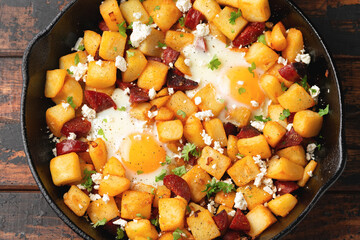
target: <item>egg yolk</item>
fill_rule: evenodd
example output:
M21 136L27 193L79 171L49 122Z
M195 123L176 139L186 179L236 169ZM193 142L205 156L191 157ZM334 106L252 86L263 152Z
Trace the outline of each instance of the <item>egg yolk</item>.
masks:
M140 171L145 173L149 173L154 171L160 167L161 162L165 162L166 155L165 151L155 139L152 135L148 134L135 134L130 135L126 138L122 147L123 150L121 154L123 159L123 163L127 166L126 167L135 172Z
M226 74L230 81L230 92L232 97L239 102L247 105L253 109L256 109L260 107L265 98L264 94L259 85L258 76L255 72L252 74L247 67L236 67L229 70ZM255 101L258 102L254 104L250 101Z

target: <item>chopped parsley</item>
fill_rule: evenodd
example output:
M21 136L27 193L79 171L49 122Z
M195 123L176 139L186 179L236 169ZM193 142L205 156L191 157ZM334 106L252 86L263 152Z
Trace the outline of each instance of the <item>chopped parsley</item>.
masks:
M132 52L128 50L126 52L128 57L133 57L135 54L135 52Z
M103 219L96 222L93 226L93 228L97 228L96 227L105 225L107 221L106 218L103 218Z
M317 144L317 146L316 146L319 151L322 147L322 145L321 144Z
M281 88L284 92L285 91L288 89L285 85L283 81L281 84Z
M186 143L186 144L183 148L182 153L181 151L181 156L185 161L189 161L189 154L190 154L195 157L199 157L200 155L200 154L197 149L195 144L190 143Z
M221 103L224 103L226 101L224 99L218 98L217 101Z
M123 239L125 235L124 236L124 232L120 227L118 228L117 229L117 235L115 239L118 240L119 240Z
M158 45L158 47L161 48L168 46L164 43L161 43L159 40Z
M113 48L116 53L117 51L117 47L115 47Z
M107 139L102 128L101 127L98 131L98 133L96 133L100 136L104 136L102 137L107 141L109 140Z
M184 234L185 234L183 231L178 228L173 232L173 240L176 240L180 239L183 235Z
M186 113L184 111L179 109L177 112L177 115L182 116L184 119L186 117Z
M238 153L237 152L236 157L240 157L241 158L245 157L245 155Z
M191 213L191 209L188 204L186 207L187 212L190 213Z
M97 173L94 171L89 171L86 169L84 169L84 175L83 180L85 180L85 182L81 184L84 188L85 187L88 192L91 192L92 190L93 181L92 180L91 175Z
M159 10L160 10L160 6L155 6L154 11Z
M307 75L305 75L301 80L299 84L301 86L307 91L308 91L309 87L308 86L307 79Z
M284 120L288 117L290 116L290 112L289 109L284 109L282 113L281 113L279 118L280 120Z
M145 218L142 214L139 213L135 215L140 218L145 219Z
M140 170L138 170L137 173L137 175L140 175L144 173L144 171Z
M328 114L329 112L329 104L327 104L326 108L322 109L319 109L319 114L321 117Z
M119 107L121 108L117 108L118 111L126 111L126 107L124 106Z
M68 96L66 99L66 101L71 107L75 109L76 107L76 106L73 101L73 96Z
M181 27L184 27L185 20L184 17L182 17L179 19L179 23Z
M176 175L181 177L183 175L187 172L185 167L184 165L179 167L178 167L172 170L172 172Z
M244 88L240 88L239 87L238 92L240 95L246 92L246 89Z
M239 8L237 12L234 12L236 11L230 13L229 23L233 25L237 24L235 23L236 19L242 16L241 10Z
M155 182L159 182L159 181L163 180L166 175L167 171L164 169L162 169L160 174L159 175L155 177Z
M149 20L147 24L145 25L150 25L154 23L154 21L152 17L153 16L149 16Z
M161 165L164 166L166 164L170 164L172 160L171 161L171 157L167 156L166 157L165 162L162 162Z
M252 71L256 69L256 65L253 61L251 64L251 67L248 67L248 71L254 76L252 77L255 77L255 73Z
M159 219L157 218L153 219L150 220L151 224L155 226L156 227L160 226L159 225Z
M210 70L218 69L221 64L221 63L215 54L214 56L208 65L208 68L212 69Z
M129 26L128 25L127 29L133 29L133 22L131 22Z
M265 45L267 45L266 42L265 35L263 34L259 36L257 40Z
M234 184L231 184L220 181L217 181L216 178L213 177L211 181L207 184L206 185L206 189L203 191L201 192L207 192L207 197L209 198L214 194L218 193L218 192L222 191L225 193L230 193L231 191L235 191L235 187Z
M84 45L80 45L78 48L78 50L82 51L86 49L85 48Z
M180 37L184 37L184 34L182 33L181 32Z
M67 68L67 73L71 75L73 75L73 72L68 69Z
M120 34L124 37L126 37L126 32L125 21L121 22L123 23L117 24L119 31Z
M264 118L263 119L263 115L257 115L259 116L254 116L254 119L258 121L265 122L271 121L271 118L270 117Z
M76 64L77 66L80 61L78 53L75 55L74 62L76 67Z

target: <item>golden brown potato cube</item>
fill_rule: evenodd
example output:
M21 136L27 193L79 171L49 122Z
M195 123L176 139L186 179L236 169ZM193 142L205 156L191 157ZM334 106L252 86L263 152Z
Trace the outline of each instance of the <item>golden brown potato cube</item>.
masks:
M104 176L109 175L117 176L121 177L125 177L125 169L122 164L117 158L113 157L111 157L107 162L104 167L103 170L103 174Z
M270 210L262 205L259 205L256 207L247 214L246 215L247 218L250 224L250 230L247 234L253 238L254 238L259 235L267 228L277 221L277 220L273 215Z
M223 205L220 205L217 211L217 215L218 214L223 210L225 210L226 211L228 215L228 219L230 223L231 223L231 222L233 218L232 214L235 214L236 211L231 208L227 207Z
M117 69L113 61L102 61L102 63L100 67L95 61L93 61L89 63L89 64L87 76L86 85L96 88L106 88L114 85L116 81L116 73Z
M145 89L149 89L153 88L157 91L159 91L165 83L166 81L166 77L168 70L168 66L160 62L152 60L149 60L144 70L139 77L137 83L139 87Z
M304 167L307 163L305 156L305 152L303 147L300 145L295 145L297 146L293 146L282 149L275 153L280 157L283 157L295 163Z
M162 185L160 186L158 186L157 190L156 188L155 197L153 203L153 207L158 208L159 204L159 200L161 199L170 198L171 196L171 192L166 186Z
M287 91L277 98L281 106L286 109L289 109L290 112L299 112L299 111L307 109L314 106L315 105L315 101L314 100L306 90L298 84L294 84L290 86L290 87Z
M179 52L181 52L184 47L193 43L194 41L194 35L191 33L186 33L178 31L174 31L170 30L166 32L165 37L165 44L175 50Z
M268 207L275 215L284 217L289 214L290 211L294 208L297 203L297 198L292 195L288 193L286 194L285 194L272 200L268 203Z
M199 202L206 196L206 192L202 192L206 189L206 184L208 184L211 180L211 179L207 172L204 170L198 165L196 165L189 171L184 175L182 177L188 184L190 188L191 198L191 200L195 202Z
M163 49L159 47L159 43L164 43L165 39L165 33L159 30L152 28L151 31L150 35L143 41L140 44L138 49L147 56L160 57L163 51Z
M171 95L171 99L167 102L166 107L173 111L176 117L184 122L189 116L198 111L197 107L185 93L181 91L177 91L175 94Z
M137 79L146 67L148 61L147 60L142 52L136 49L130 49L126 51L126 55L125 59L127 63L127 70L124 72L122 72L122 81L125 82L131 82Z
M45 97L49 98L53 98L54 97L59 93L62 88L64 84L67 71L63 69L56 69L54 70L48 70L46 73L45 93Z
M235 23L230 23L229 18L230 20L231 14L232 12L236 13L241 10L239 10L235 8L225 6L227 7L223 8L221 12L214 17L212 21L222 33L232 41L233 41L240 32L244 29L248 22L247 20L240 16L241 17L236 18Z
M57 137L61 137L61 130L64 124L75 117L75 110L70 106L64 107L63 104L59 104L55 106L48 109L47 108L46 115L46 122L51 132Z
M209 21L213 20L217 14L221 13L221 9L218 3L214 0L196 0L193 5L193 8L201 12L207 19Z
M226 44L227 42L227 38L217 27L214 23L210 22L209 24L210 34L214 36L219 40Z
M93 164L97 172L102 172L103 168L105 165L107 161L107 150L105 142L100 138L97 138L96 140L90 143L89 148L89 153Z
M64 70L70 69L71 66L75 66L75 58L77 58L76 55L78 55L80 64L81 63L84 64L87 62L87 56L85 52L86 51L78 51L74 53L73 53L60 57L59 62L59 68L62 69L66 69Z
M121 218L130 219L140 218L138 217L141 216L144 218L149 219L151 215L151 208L154 195L153 195L149 193L137 191L127 191L122 194L121 209Z
M120 194L123 192L124 192L130 188L130 182L127 178L123 177L108 175L107 175L101 180L99 188L99 194L102 195L106 194L109 196L115 196Z
M244 197L247 204L248 209L250 210L254 209L257 205L260 205L272 199L272 195L262 189L264 187L262 186L258 187L254 186L256 185L250 184L249 185L240 187L237 190L237 191L242 193Z
M307 182L313 174L314 170L315 171L317 164L317 162L313 160L311 160L306 166L304 170L303 177L297 182L300 187L304 187Z
M220 236L221 234L209 211L194 203L190 203L189 206L192 211L197 212L197 214L190 215L187 219L187 224L191 232L195 239L203 240L208 239L208 240L213 239Z
M172 111L165 107L161 107L158 111L158 113L156 117L155 118L156 121L163 121L172 120L174 117L174 113Z
M232 208L234 204L234 201L236 193L234 192L224 193L226 192L220 191L215 196L214 202L227 207Z
M64 203L78 216L83 216L85 213L90 203L90 199L89 196L82 191L76 186L72 185L68 192L64 194L63 199L64 197Z
M287 131L283 126L278 123L274 121L270 121L266 123L264 128L263 130L263 134L265 137L270 146L274 148L280 141Z
M170 98L170 96L165 96L161 97L158 97L150 101L150 102L152 106L156 105L157 108L160 108L166 105L166 104Z
M251 22L264 22L268 20L271 14L268 0L239 0L238 4L241 10L242 14L244 18Z
M235 162L227 171L227 172L237 186L242 186L248 183L256 178L256 177L260 172L258 165L257 165L252 157L253 156L247 156Z
M152 17L155 23L161 30L165 32L170 29L172 25L174 25L181 16L182 15L180 11L176 6L175 2L171 0L148 0L143 2L143 6L144 6L146 10Z
M262 43L258 42L256 42L251 45L248 51L245 56L246 61L249 63L255 63L256 67L261 69L265 71L272 67L278 59L278 54L270 48Z
M104 31L102 35L101 41L99 49L99 56L104 59L107 60L111 61L115 61L117 56L123 56L127 37L117 32Z
M267 31L264 33L265 39L267 46L272 47L271 38L271 31Z
M125 228L126 233L129 239L134 240L138 238L139 237L143 237L146 239L152 239L154 240L158 239L158 233L156 229L151 223L149 220L145 219L138 219L140 220L132 221L128 222Z
M139 21L144 24L146 24L149 20L149 16L145 9L139 0L127 0L129 1L124 1L120 3L120 8L121 12L127 23L129 26L132 22ZM139 18L135 17L137 15L136 14L138 14L141 17ZM134 12L135 14L135 16L134 17ZM140 14L137 13L141 13L142 14Z
M233 6L231 7L239 8L239 4L238 2L240 1L236 0L216 0L220 5Z
M287 45L286 34L286 30L284 26L281 22L278 22L273 28L271 34L271 47L277 51L281 51L285 49Z
M287 46L282 52L282 56L290 62L294 62L297 55L298 54L299 54L304 47L303 37L301 31L294 28L290 28L287 34L286 40L287 42Z
M186 75L191 76L192 76L192 74L190 70L189 65L188 67L185 63L185 57L183 55L179 55L179 56L174 65L179 71Z
M280 120L280 115L283 113L284 109L280 104L275 104L273 105L269 105L268 108L268 114L272 121L276 121L277 122L281 125L286 128L288 124L287 119L286 117L284 120Z
M90 55L95 56L98 49L100 45L101 41L101 35L95 32L90 30L86 30L84 33L84 45L85 49Z
M279 70L281 68L285 66L282 64L276 63L265 73L271 75L277 78L281 84L283 84L286 88L290 87L293 83L292 81L289 81L284 78L280 75Z
M268 163L268 168L266 176L274 179L286 181L295 181L300 180L303 176L304 172L304 168L301 166L285 158L281 157L282 158L272 158Z
M67 154L61 155L54 158L50 161L50 171L52 178L53 182L56 186L60 186L68 184L74 182L79 181L82 179L79 159L77 154L72 152Z
M185 125L184 126L184 136L187 140L187 141L192 143L201 148L205 147L206 145L204 142L203 138L200 134L204 131L203 126L201 122L198 118L193 115L191 115L186 121Z
M231 159L208 146L206 146L202 151L201 156L198 160L198 164L199 166L217 179L220 180L223 175L230 165L231 163Z
M237 145L239 153L248 156L248 155L253 156L260 155L262 159L270 158L271 156L271 151L266 139L263 135L259 135L251 138L247 138L239 139Z
M204 111L207 110L211 110L214 116L216 118L225 107L225 102L217 97L216 90L212 84L207 84L206 86L201 89L194 95L193 100L194 102L196 97L197 98L201 98L201 102L198 106L200 110Z
M169 96L168 88L166 87L162 88L158 93L157 91L156 98L159 98L165 96Z
M185 211L186 209L187 203L181 199L175 198L163 198L159 200L159 219L160 229L163 231L173 231L177 229L178 228L183 228L184 226Z
M261 88L263 89L265 93L272 101L272 103L278 104L278 102L277 98L281 95L282 95L284 91L282 89L281 84L277 78L273 76L268 74L263 74L260 80L260 81Z
M147 102L142 103L134 104L131 108L129 113L131 117L133 117L139 120L143 120L144 121L148 120L148 111L150 110L151 106L151 104Z
M68 102L67 100L72 97L72 101L74 104L76 109L82 105L83 99L83 90L79 82L78 83L75 79L68 77L67 77L59 93L53 98L51 99L57 104L59 104L63 102Z
M167 142L179 140L182 138L183 134L183 125L181 121L179 120L173 120L171 121L157 122L156 124L159 137L159 140L162 142Z
M120 11L119 5L118 4L116 0L106 0L102 2L101 3L100 8L100 12L107 26L110 30L114 32L119 31L118 26L118 24L120 24L125 21Z
M235 136L231 135L230 134L228 138L227 149L227 154L230 159L231 159L234 163L237 159L236 155L239 153L237 148L237 144L238 138Z
M145 192L149 193L153 195L155 195L156 188L151 185L148 185L141 182L138 182L132 185L131 190L136 191Z
M115 201L113 197L108 197L111 199L107 202L105 202L101 199L91 202L87 210L87 213L92 223L94 224L104 219L104 218L108 221L109 221L116 217L120 215L119 212L118 208Z
M213 141L217 141L220 143L221 147L223 147L227 146L227 139L223 124L221 120L217 118L215 118L208 121L203 122L204 127L207 133L213 140Z
M251 110L246 107L235 107L237 108L230 109L227 114L229 119L232 120L232 124L233 123L238 127L243 127L248 125L250 121L251 114Z
M323 118L322 116L321 116L317 113L310 110L304 110L296 113L294 117L293 127L296 132L300 135L305 138L308 138L317 136L320 132L322 126Z
M110 96L112 95L115 89L115 85L105 88L94 88L87 85L85 85L85 90L94 91L104 93Z

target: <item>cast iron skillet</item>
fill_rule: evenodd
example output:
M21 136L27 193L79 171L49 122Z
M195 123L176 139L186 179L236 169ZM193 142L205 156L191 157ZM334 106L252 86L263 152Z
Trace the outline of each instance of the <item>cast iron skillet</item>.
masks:
M58 68L58 58L69 53L78 37L83 36L83 31L88 29L98 31L98 23L101 18L99 11L100 0L74 0L61 11L47 28L36 36L30 43L24 54L22 67L24 83L23 85L21 115L23 142L31 171L44 197L61 219L80 236L86 239L109 239L105 232L94 228L83 218L77 217L63 202L63 194L67 191L68 187L56 187L52 182L49 167L49 162L53 156L52 152L53 144L49 141L45 118L46 109L54 105L51 100L44 98L45 71ZM292 2L284 0L270 0L272 16L270 20L275 23L281 20L287 28L295 27L301 30L304 36L306 49L312 56L312 61L309 68L309 75L310 83L318 85L321 89L320 102L320 108L330 103L330 114L325 117L321 134L324 138L324 147L318 152L317 157L319 164L314 174L315 176L308 182L307 187L301 190L298 203L294 210L285 218L280 218L278 222L264 232L258 239L278 239L284 236L296 226L306 215L324 193L336 180L341 174L345 166L346 158L344 148L341 98L339 84L334 66L330 56L323 42L309 21L303 14ZM325 73L328 69L328 78L325 77Z

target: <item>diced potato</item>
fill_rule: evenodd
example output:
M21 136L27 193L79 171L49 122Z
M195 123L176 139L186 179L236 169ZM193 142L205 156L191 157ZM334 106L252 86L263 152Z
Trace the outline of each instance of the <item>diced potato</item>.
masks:
M72 152L67 154L61 155L54 158L50 161L50 171L52 178L53 182L56 186L60 186L68 184L73 182L80 181L82 178L79 159L77 155L77 154Z
M213 140L213 141L217 141L220 143L221 147L223 147L227 146L227 139L223 124L221 120L217 118L215 118L208 121L203 122L203 125L207 133Z
M304 187L307 182L310 178L315 170L317 165L317 162L313 160L311 160L306 166L304 170L303 177L297 182L300 187Z
M217 203L221 205L223 205L227 207L232 208L234 204L234 201L236 193L234 192L224 193L222 190L215 195L215 200L214 198L215 203Z
M127 178L123 177L108 175L101 180L99 188L99 194L101 195L108 194L108 196L115 196L120 194L123 192L124 192L130 188L130 182Z
M227 7L223 8L221 12L214 17L212 21L222 33L232 41L233 41L240 32L244 29L248 22L247 20L240 16L235 20L235 24L230 23L229 18L230 20L231 14L232 12L237 13L238 9L237 9L225 6Z
M300 145L296 145L298 146L293 146L282 149L275 153L280 157L283 157L295 163L304 167L307 163L305 156L305 152L303 147Z
M267 96L271 99L272 103L278 104L278 102L277 98L281 95L283 94L283 89L282 91L281 85L279 81L276 77L273 76L268 74L263 74L260 80L261 89L262 88Z
M191 115L186 121L183 131L184 131L184 136L187 140L187 141L192 143L201 148L205 147L206 145L204 142L203 138L200 134L204 131L203 126L201 122L198 118L193 115Z
M239 153L237 148L237 144L238 138L235 136L231 135L230 134L228 138L227 149L227 154L234 163L237 159L236 155Z
M155 23L161 30L165 32L170 29L172 25L174 25L181 16L182 14L178 8L176 6L175 2L172 0L147 0L143 2L143 6L144 6L146 10L152 17Z
M137 218L141 215L143 218L150 219L151 213L151 208L154 195L153 195L149 193L136 191L127 191L122 194L121 209L121 218L129 219L133 219Z
M185 57L183 55L179 55L179 56L174 65L179 71L186 75L191 76L192 76L192 74L190 70L189 65L188 67L185 63Z
M214 0L196 0L193 5L193 8L199 11L206 17L209 22L215 18L215 16L221 12L221 9L218 3Z
M159 30L153 29L152 27L150 35L143 41L142 41L138 49L143 53L148 56L159 57L161 57L161 55L163 51L163 49L158 46L160 42L161 43L164 43L165 39L165 33Z
M315 105L315 101L314 100L306 90L298 84L293 84L285 93L278 97L278 100L280 104L283 108L288 109L292 112L299 112L299 111L307 109L314 106Z
M238 0L216 0L220 5L233 6L231 7L239 8L239 5Z
M307 138L314 137L318 135L321 129L323 121L323 117L321 116L317 113L310 110L304 110L296 113L294 117L293 126L294 130L300 135L305 138Z
M162 96L164 97L159 97L152 100L150 102L152 106L156 105L157 108L160 108L166 105L166 104L170 98L170 96Z
M148 114L147 116L149 109L150 111L151 105L151 104L147 102L142 103L134 104L131 108L129 113L131 117L133 117L139 120L143 120L144 121L148 120Z
M191 33L185 33L180 31L176 31L170 30L166 32L165 37L165 44L175 50L179 52L181 52L184 47L193 43L194 41L194 35Z
M198 164L199 166L217 179L220 180L223 175L230 165L231 163L231 159L208 146L206 146L202 151L201 157L198 160Z
M188 184L190 188L191 198L191 200L195 202L199 202L206 196L206 192L202 192L206 189L206 184L208 184L211 179L207 172L204 170L198 165L196 165L189 171L184 175L182 177Z
M101 41L101 35L95 32L90 30L86 30L84 33L84 45L85 49L90 55L95 56L98 49L100 45Z
M266 139L263 135L259 135L251 138L247 138L239 139L237 145L239 153L248 156L248 155L253 156L260 155L262 159L270 158L271 156L271 151Z
M199 90L193 97L193 101L195 101L195 98L199 97L201 98L201 102L198 106L200 110L204 111L207 110L211 110L214 116L216 118L225 107L225 102L217 97L217 95L215 87L210 83L204 87Z
M227 114L229 118L229 120L232 120L232 124L233 123L238 127L243 127L248 125L250 121L251 114L251 110L245 107L237 107L233 109L230 109Z
M166 142L179 140L182 138L183 134L183 125L181 121L179 120L173 120L171 121L157 122L156 124L159 137L159 140L162 142Z
M76 186L72 185L68 192L64 194L63 199L64 197L64 203L78 216L83 216L85 213L90 203L90 199L89 196L82 191Z
M120 216L119 211L115 201L113 197L110 197L110 200L106 203L101 199L91 202L87 210L87 213L92 223L94 224L104 219L104 218L108 221L112 220L114 218Z
M267 45L268 46L272 48L271 35L271 31L266 31L264 34L266 43Z
M297 203L297 199L292 195L288 193L270 201L268 204L269 209L276 215L284 217L289 214L290 211L294 208Z
M131 188L131 190L136 191L144 192L151 193L149 194L155 195L156 188L154 186L142 183L143 182L136 182L138 183L133 184Z
M153 88L157 91L159 91L165 83L166 81L166 76L168 71L168 67L164 64L157 61L151 60L149 60L144 70L139 77L137 83L140 88L149 89Z
M52 133L57 137L61 137L61 130L64 124L75 117L75 110L70 106L64 108L63 104L59 104L55 106L48 109L47 108L46 115L46 121L47 125Z
M262 43L258 42L254 42L250 47L248 51L245 56L246 61L249 63L255 63L256 67L261 69L265 71L272 67L278 59L278 54L270 48Z
M127 63L127 70L124 72L122 72L122 81L125 82L131 82L137 79L146 67L148 61L147 60L142 52L136 49L130 49L126 51L126 55L125 59Z
M185 212L187 204L187 202L182 199L176 198L164 198L159 200L159 219L160 229L163 231L172 231L177 229L178 228L183 228L184 226L184 222Z
M273 105L269 105L268 108L268 114L272 121L276 121L277 122L281 125L286 128L288 124L287 119L286 117L284 120L280 120L280 116L283 112L284 108L279 104L275 104Z
M273 28L271 34L271 47L277 51L281 51L285 49L287 45L286 34L286 30L284 26L281 22L278 22Z
M255 207L264 203L267 202L272 199L272 195L267 192L263 190L263 186L257 187L255 185L251 184L250 185L239 187L237 191L241 192L246 200L248 209L251 210L255 208Z
M85 85L85 90L94 91L104 93L110 96L112 95L115 89L115 85L105 88L94 88L87 85Z
M117 158L113 157L111 157L107 162L104 167L103 170L103 174L104 176L109 175L117 176L121 177L125 177L125 169L122 164Z
M146 239L151 239L155 240L158 239L158 233L156 229L151 223L149 220L145 219L138 219L140 220L132 221L128 222L125 228L126 233L129 239L134 240L139 239L136 237L142 237Z
M235 162L227 171L227 172L237 186L242 186L248 183L256 178L256 177L260 172L258 165L257 165L252 157L253 156L247 156Z
M129 26L132 22L139 21L144 24L146 24L149 20L149 16L145 9L139 0L127 0L129 1L124 1L120 3L120 8L121 12L127 23ZM141 13L140 19L134 17L134 13Z
M165 96L169 96L168 88L166 87L162 88L158 93L157 91L156 98L157 98Z
M123 56L127 37L122 35L121 33L117 32L104 31L102 35L101 41L99 49L99 56L104 59L107 60L111 61L115 61L117 56Z
M272 158L268 163L268 168L266 176L274 179L286 181L295 181L299 180L303 177L304 169L303 167L285 158L281 157L282 158Z
M239 0L238 4L242 12L243 17L249 21L252 22L263 22L267 21L270 17L271 14L268 0Z
M192 102L190 98L188 98L186 94L181 91L177 91L175 94L171 95L171 99L167 102L166 107L173 111L176 117L184 122L187 118L198 110L197 106Z
M48 70L46 74L45 93L45 97L49 98L53 98L54 97L59 93L63 86L65 81L66 74L67 74L66 70L62 69L56 69L54 70Z
M289 87L293 84L295 83L287 80L280 75L279 70L281 68L285 66L282 64L276 63L265 73L271 75L277 78L281 84L288 88Z
M114 32L119 31L118 28L118 24L119 24L125 21L120 11L119 5L118 4L116 0L106 0L102 2L101 3L100 8L100 12L106 24L110 30Z
M277 220L273 215L270 210L262 205L259 205L256 207L247 214L246 215L247 218L250 224L250 230L247 234L253 238L254 238L259 235L267 228L277 221Z
M287 42L287 46L282 52L282 56L290 62L294 62L296 57L304 47L303 37L301 31L294 28L290 28L287 34L286 40Z
M274 121L270 121L266 123L264 128L263 130L263 134L271 147L275 148L275 147L280 141L287 131L283 126L278 123Z
M52 100L57 104L64 102L66 103L69 97L71 98L72 96L72 101L74 104L76 109L82 105L83 101L83 90L79 82L78 83L75 79L68 77L67 77L60 91Z
M210 22L209 24L210 34L214 36L219 40L226 44L227 44L227 38L217 27L214 23Z
M102 61L102 63L100 67L95 61L93 61L89 63L89 64L87 76L86 85L96 88L106 88L114 85L116 81L116 75L117 69L113 61Z
M172 120L174 117L174 113L172 111L165 107L161 107L158 111L158 113L156 117L155 118L156 121L163 121Z
M75 66L75 58L77 54L79 58L79 62L83 64L87 62L87 56L85 52L86 51L78 51L73 53L60 57L59 62L59 68L62 69L66 69L64 70L70 69L71 66Z
M89 152L93 165L94 165L97 172L102 172L103 168L105 165L107 161L107 150L105 142L100 138L97 138L96 140L90 143L89 148Z
M171 192L166 186L162 185L160 186L158 186L157 190L156 188L155 197L153 203L153 207L158 208L159 204L159 200L161 199L170 198L171 196Z

